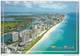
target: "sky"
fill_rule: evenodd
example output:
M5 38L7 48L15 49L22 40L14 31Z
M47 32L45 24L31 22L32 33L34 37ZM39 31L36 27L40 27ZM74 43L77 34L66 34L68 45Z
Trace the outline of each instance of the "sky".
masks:
M66 13L73 12L77 11L78 13L78 3L76 2L44 2L46 1L42 2L35 2L27 1L29 2L19 1L2 1L1 6L3 11L6 12L39 12L37 13L45 12L49 12L53 13L51 12L56 13Z

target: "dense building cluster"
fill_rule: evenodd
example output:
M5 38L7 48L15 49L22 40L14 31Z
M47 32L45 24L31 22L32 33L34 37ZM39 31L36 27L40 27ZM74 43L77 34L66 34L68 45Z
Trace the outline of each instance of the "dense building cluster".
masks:
M63 20L64 15L50 15L46 16L47 15L43 16L35 16L33 17L34 19L35 20L30 23L29 24L29 29L27 26L27 28L23 26L25 26L27 21L27 18L26 21L24 21L25 24L20 27L24 27L23 29L22 29L18 31L17 30L5 33L2 35L1 46L2 53L23 53L21 51L26 45L27 47L27 44L33 40L34 39L35 39L40 35L42 34L40 33L43 33L55 25L59 23ZM18 29L19 29L19 28L18 27Z

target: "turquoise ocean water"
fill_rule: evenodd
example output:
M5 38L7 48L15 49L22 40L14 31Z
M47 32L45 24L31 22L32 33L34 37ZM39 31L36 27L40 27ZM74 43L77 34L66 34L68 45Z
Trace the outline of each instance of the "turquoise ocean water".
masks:
M30 53L37 54L44 54L49 53L47 54L51 54L55 53L53 54L60 53L77 53L79 52L75 50L78 49L78 44L77 46L78 42L78 13L68 13L70 14L66 14L66 17L55 30L53 30L47 35L49 36L44 37L47 39L45 39L35 46L36 47L32 46L35 47L30 50L31 51L35 51L37 52L32 52ZM9 41L7 40L11 39L11 35L10 34L8 35L3 36L6 37L4 39L5 41L3 42ZM55 27L54 25L53 28ZM6 38L7 37L9 38ZM1 39L2 41L2 38ZM54 47L56 48L53 48ZM41 52L38 52L39 51Z
M33 47L30 51L30 53L35 54L35 53L40 54L47 54L45 53L51 54L56 53L54 54L59 53L78 53L78 49L77 51L78 47L78 44L77 46L78 42L78 13L69 13L65 15L67 16L66 17L55 30L51 31L48 35L49 36L44 37L47 39L45 39L38 44L34 47L33 45Z

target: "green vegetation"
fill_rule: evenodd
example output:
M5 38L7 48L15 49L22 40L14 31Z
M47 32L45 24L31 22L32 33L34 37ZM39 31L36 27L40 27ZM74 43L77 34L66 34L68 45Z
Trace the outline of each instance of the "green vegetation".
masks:
M33 17L31 16L16 16L12 15L14 16L1 16L1 18L14 18L16 20L14 21L5 21L3 22L2 20L1 25L1 29L2 29L1 33L3 34L3 31L5 33L17 30L18 29L23 29L29 26L32 22Z
M14 31L18 29L19 30L27 28L26 27L30 29L32 29L32 24L33 20L34 20L32 16L3 16L7 18L8 17L9 18L10 17L15 18L16 21L12 21L2 22L1 27L2 25L1 29L3 30L4 28L4 33ZM34 39L28 43L26 45L21 51L25 53L26 52L32 48L42 37L49 29L47 28L44 29L48 30L40 36L39 36L35 39ZM49 24L54 26L55 25L60 22L61 18L59 21L57 18L52 18L49 16L47 17L51 20L45 23L45 24ZM11 44L10 41L7 43ZM61 19L63 17L62 15ZM43 21L45 21L44 18ZM18 42L20 41L15 41ZM49 22L50 23L48 23L48 22ZM50 28L51 28L51 27L50 26ZM14 41L14 43L15 43L15 42Z
M1 25L2 26L1 29L4 30L4 33L9 32L15 30L20 22L19 20L19 22L17 21L13 22L15 21L10 21L12 22L9 21L7 22L2 22Z
M27 15L29 16L25 15L12 15L8 16L4 15L6 16L1 16L1 18L11 18L20 19L18 20L22 19L23 20L22 18L27 18L25 19L32 18L33 18L32 14L31 16Z
M14 22L10 21L6 22L2 22L1 25L2 26L1 29L4 30L4 33L8 32L15 31L18 29L21 30L27 28L29 28L31 23L30 20L28 21L12 21Z
M32 45L35 45L42 37L45 33L44 34L40 36L35 39L34 39L30 42L28 44L22 51L25 53L27 51L32 47L34 46Z
M1 26L4 26L4 28L9 27L14 27L19 23L17 22L5 22L1 24L3 25Z
M42 35L37 37L37 38L32 40L32 41L27 44L29 45L25 45L27 46L22 50L24 53L26 52L34 46L43 36L49 29L47 29L47 31L42 34Z

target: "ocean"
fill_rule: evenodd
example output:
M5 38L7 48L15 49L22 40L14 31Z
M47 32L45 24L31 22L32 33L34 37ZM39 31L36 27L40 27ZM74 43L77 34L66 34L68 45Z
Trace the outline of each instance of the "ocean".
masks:
M66 14L66 17L55 30L53 30L47 35L49 36L46 36L44 40L38 43L36 44L38 45L34 45L30 50L29 49L30 53L37 54L47 54L45 53L52 54L56 53L54 54L59 53L77 53L78 52L77 48L78 50L78 44L77 46L78 42L78 13L70 13ZM55 27L54 25L53 28ZM43 36L42 38L44 38Z
M41 41L38 41L36 46L35 44L30 50L29 49L30 53L37 54L47 54L45 53L50 54L63 53L77 53L76 49L78 49L78 44L77 46L78 42L78 20L77 22L78 18L78 13L69 13L64 16L66 16L62 22L60 22L59 26L54 30L51 31L48 35L49 36L43 37L41 38L46 38L44 40L40 42ZM3 42L9 41L7 40L12 39L11 35L7 35L3 36L5 41ZM7 20L11 21L14 21L14 19L11 20L7 19L4 21L9 21ZM53 28L55 27L54 25ZM1 39L2 41L2 38Z

